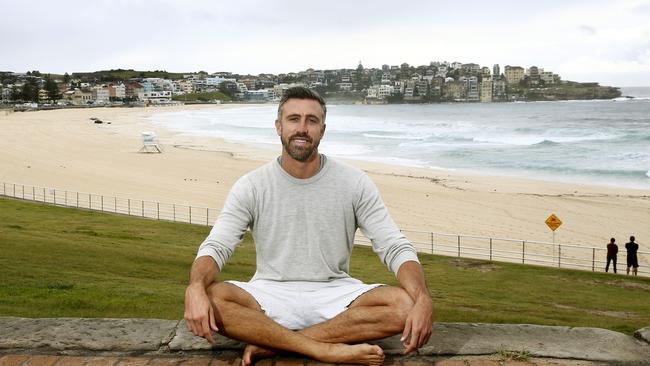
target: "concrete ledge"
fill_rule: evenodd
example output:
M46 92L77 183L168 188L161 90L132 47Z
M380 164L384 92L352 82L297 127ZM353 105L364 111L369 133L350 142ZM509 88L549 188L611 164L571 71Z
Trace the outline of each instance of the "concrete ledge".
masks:
M163 356L194 355L233 359L245 345L218 335L215 343L211 344L187 331L184 322L154 319L118 319L46 318L33 319L10 317L0 317L0 354L41 353L63 355L153 355ZM433 361L442 357L492 355L509 351L524 351L532 357L565 360L580 360L619 365L650 365L650 327L639 330L635 335L639 339L616 332L597 328L579 328L530 325L453 323L435 323L430 341L415 356L407 357L401 356L403 349L398 336L391 337L375 342L383 348L390 359L398 363L408 360Z
M7 317L0 317L0 349L48 349L56 351L78 350L118 352L138 352L157 351L164 345L168 344L173 336L179 321L152 319L118 319L52 318L38 318L34 319Z
M650 343L650 325L649 327L645 327L636 331L634 334L635 337L639 339L648 343Z

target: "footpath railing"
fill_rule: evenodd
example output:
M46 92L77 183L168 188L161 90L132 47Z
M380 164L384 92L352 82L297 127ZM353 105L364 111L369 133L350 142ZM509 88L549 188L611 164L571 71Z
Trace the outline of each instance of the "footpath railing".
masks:
M578 244L556 243L507 238L500 238L408 230L400 230L410 240L418 252L440 255L496 261L547 266L560 268L596 271L603 272L606 265L606 248ZM650 276L650 271L647 264L650 263L650 251L638 251L637 254L640 265L638 269L638 275ZM617 265L618 273L626 273L626 251L623 245L619 245L619 249ZM357 236L357 244L370 245L370 241L366 238ZM611 263L609 269L613 274L613 267Z
M496 261L595 271L604 271L606 263L606 248L577 244L555 243L507 238L500 238L409 230L400 230L412 243L418 252L440 255ZM216 220L219 210L205 207L147 201L144 200L70 191L3 182L0 195L15 198L68 207L73 207L145 218L210 226ZM638 275L650 276L650 251L640 251L636 254L641 265L638 269ZM618 273L626 273L626 252L624 246L619 244ZM362 235L355 235L355 245L370 245L370 241Z
M219 211L215 209L204 207L148 201L139 199L127 198L79 192L9 183L2 183L1 195L32 201L36 201L61 206L79 208L153 219L204 225L209 226L215 221Z

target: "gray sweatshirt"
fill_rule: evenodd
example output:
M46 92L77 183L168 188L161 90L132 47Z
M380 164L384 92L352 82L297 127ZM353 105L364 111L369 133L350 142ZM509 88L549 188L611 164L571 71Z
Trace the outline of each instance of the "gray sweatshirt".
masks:
M249 226L256 244L257 270L253 278L282 281L326 281L338 278L349 277L349 262L357 227L371 240L373 249L392 272L397 273L401 264L407 261L418 261L416 252L411 244L400 232L392 220L374 184L364 172L334 159L327 158L320 171L309 179L297 179L288 174L281 166L278 160L274 160L240 178L233 186L210 234L200 246L197 256L211 256L222 270Z

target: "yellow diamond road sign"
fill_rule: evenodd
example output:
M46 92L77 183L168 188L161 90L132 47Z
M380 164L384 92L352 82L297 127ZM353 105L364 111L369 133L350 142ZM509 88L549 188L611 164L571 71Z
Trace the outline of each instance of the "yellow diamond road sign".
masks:
M545 222L549 228L553 231L555 231L562 223L562 222L555 214L551 214L546 220Z

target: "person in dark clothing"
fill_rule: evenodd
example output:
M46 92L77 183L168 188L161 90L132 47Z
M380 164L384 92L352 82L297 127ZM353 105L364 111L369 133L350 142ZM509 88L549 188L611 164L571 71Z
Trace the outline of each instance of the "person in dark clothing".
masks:
M607 262L605 270L608 272L611 261L613 264L613 272L617 274L616 262L617 264L617 259L618 247L615 243L615 238L611 238L609 244L607 244Z
M638 263L637 253L639 246L635 241L635 237L630 235L630 242L626 243L625 247L627 251L627 275L629 275L631 266L633 269L633 273L636 277L637 273Z

